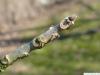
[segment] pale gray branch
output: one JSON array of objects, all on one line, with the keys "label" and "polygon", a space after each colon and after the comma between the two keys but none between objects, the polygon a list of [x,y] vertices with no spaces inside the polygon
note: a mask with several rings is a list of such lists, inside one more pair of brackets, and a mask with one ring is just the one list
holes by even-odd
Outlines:
[{"label": "pale gray branch", "polygon": [[[69,29],[74,23],[77,17],[78,16],[71,16],[64,18],[59,24],[52,26],[45,32],[38,36],[34,38],[33,39],[33,40],[28,43],[27,43],[16,49],[14,51],[7,54],[3,53],[6,55],[2,55],[0,59],[0,71],[2,71],[10,65],[20,58],[24,57],[29,55],[30,52],[36,49],[39,49],[43,47],[49,42],[59,37],[60,36],[59,32],[61,32],[63,30]],[[1,56],[1,52],[0,54]]]}]

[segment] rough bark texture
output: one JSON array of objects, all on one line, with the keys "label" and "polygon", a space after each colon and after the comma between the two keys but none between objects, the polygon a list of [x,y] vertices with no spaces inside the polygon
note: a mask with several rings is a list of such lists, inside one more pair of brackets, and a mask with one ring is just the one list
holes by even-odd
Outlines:
[{"label": "rough bark texture", "polygon": [[[61,32],[63,30],[69,29],[74,23],[75,19],[76,21],[77,16],[70,16],[65,18],[58,24],[53,26],[52,26],[45,32],[40,35],[36,37],[31,41],[28,43],[27,43],[16,49],[12,52],[7,54],[4,53],[4,56],[2,53],[2,56],[0,58],[0,71],[4,71],[5,68],[6,70],[6,68],[17,60],[23,57],[28,56],[30,52],[36,49],[39,49],[43,47],[49,42],[59,37],[60,36],[59,32]],[[1,52],[0,54],[1,56]]]}]

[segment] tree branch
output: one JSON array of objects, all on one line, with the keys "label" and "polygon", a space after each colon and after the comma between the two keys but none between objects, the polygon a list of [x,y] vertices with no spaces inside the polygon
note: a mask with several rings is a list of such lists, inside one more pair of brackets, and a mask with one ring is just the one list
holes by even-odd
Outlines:
[{"label": "tree branch", "polygon": [[59,37],[60,36],[59,32],[61,32],[63,30],[69,29],[74,23],[77,17],[78,16],[71,16],[64,18],[59,24],[52,26],[45,32],[40,35],[36,37],[31,41],[28,43],[27,43],[16,49],[14,51],[7,54],[4,54],[4,56],[0,51],[0,56],[2,54],[2,56],[0,58],[0,71],[4,71],[5,68],[6,70],[6,68],[17,60],[23,57],[24,57],[28,56],[30,52],[36,49],[39,49],[43,47],[48,43],[53,40]]}]

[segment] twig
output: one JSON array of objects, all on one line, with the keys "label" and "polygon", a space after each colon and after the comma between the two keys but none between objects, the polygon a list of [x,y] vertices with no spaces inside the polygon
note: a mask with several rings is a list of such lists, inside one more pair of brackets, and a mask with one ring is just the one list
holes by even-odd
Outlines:
[{"label": "twig", "polygon": [[8,53],[9,54],[3,55],[1,52],[0,55],[2,54],[1,58],[0,59],[0,71],[4,71],[5,68],[6,70],[6,68],[17,60],[24,57],[28,56],[30,52],[36,49],[39,49],[43,47],[48,43],[53,40],[59,37],[60,36],[59,32],[61,32],[63,30],[69,29],[74,23],[77,17],[78,16],[71,16],[64,18],[59,24],[52,26],[45,32],[40,35],[36,37],[31,41],[28,43],[27,43],[16,49],[12,52]]}]

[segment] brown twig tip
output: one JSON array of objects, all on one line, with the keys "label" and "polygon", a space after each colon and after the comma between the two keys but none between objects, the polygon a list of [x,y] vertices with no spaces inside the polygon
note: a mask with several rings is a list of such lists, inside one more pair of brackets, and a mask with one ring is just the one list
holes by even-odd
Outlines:
[{"label": "brown twig tip", "polygon": [[71,21],[75,21],[78,16],[74,15],[70,16],[69,17],[70,22]]},{"label": "brown twig tip", "polygon": [[60,28],[63,29],[67,29],[74,24],[75,21],[77,17],[76,15],[72,15],[72,16],[65,17],[60,23]]}]

